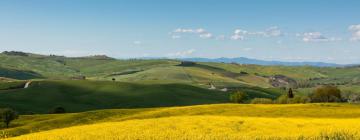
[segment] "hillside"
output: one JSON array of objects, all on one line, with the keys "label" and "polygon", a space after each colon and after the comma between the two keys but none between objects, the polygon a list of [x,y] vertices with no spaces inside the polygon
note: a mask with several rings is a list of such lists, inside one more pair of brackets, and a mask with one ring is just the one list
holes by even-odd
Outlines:
[{"label": "hillside", "polygon": [[59,106],[64,107],[69,112],[76,112],[93,110],[98,109],[123,108],[136,108],[174,106],[178,106],[204,104],[225,103],[229,101],[228,97],[228,93],[218,91],[214,91],[188,85],[180,84],[140,84],[116,82],[86,81],[74,81],[38,81],[32,82],[30,88],[24,89],[0,90],[0,107],[9,107],[13,108],[21,113],[48,113],[53,108]]},{"label": "hillside", "polygon": [[[227,104],[220,104],[218,105],[206,105],[182,107],[161,108],[120,110],[102,110],[79,113],[64,114],[58,115],[24,115],[14,122],[14,127],[9,129],[5,129],[4,132],[8,137],[26,134],[32,132],[33,134],[16,137],[14,139],[47,139],[51,137],[53,139],[87,139],[91,138],[104,139],[150,139],[154,138],[161,139],[204,139],[215,139],[227,137],[232,138],[240,138],[245,139],[251,137],[280,139],[309,138],[326,138],[335,139],[338,137],[349,139],[359,136],[356,132],[360,129],[356,123],[359,122],[360,110],[358,105],[338,104],[313,104],[291,105],[249,105]],[[292,132],[297,132],[295,136]],[[33,132],[44,131],[40,133]]]},{"label": "hillside", "polygon": [[24,80],[29,79],[33,79],[44,78],[39,74],[31,71],[19,70],[13,69],[3,68],[0,67],[0,77],[4,77],[14,79]]},{"label": "hillside", "polygon": [[178,65],[182,62],[177,60],[159,59],[150,59],[144,60],[138,59],[118,60],[104,56],[79,57],[75,58],[51,55],[50,56],[25,53],[27,55],[17,53],[9,55],[8,53],[0,53],[0,77],[5,77],[19,79],[70,79],[73,77],[84,76],[88,79],[97,80],[106,80],[110,81],[114,78],[118,81],[145,83],[182,83],[191,84],[195,86],[205,86],[211,83],[220,88],[245,85],[262,87],[266,88],[273,87],[270,78],[277,76],[284,76],[302,83],[308,83],[313,85],[324,84],[360,84],[359,67],[354,66],[350,67],[323,67],[301,66],[268,66],[228,63],[200,62],[193,66],[186,67]]}]

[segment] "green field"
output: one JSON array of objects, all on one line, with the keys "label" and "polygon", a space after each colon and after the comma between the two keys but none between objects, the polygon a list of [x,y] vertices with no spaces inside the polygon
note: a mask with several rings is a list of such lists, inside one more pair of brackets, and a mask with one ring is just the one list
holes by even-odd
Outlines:
[{"label": "green field", "polygon": [[0,107],[10,107],[15,109],[21,113],[48,113],[53,108],[59,106],[64,107],[69,112],[78,112],[99,109],[122,108],[137,108],[152,107],[173,106],[177,106],[201,104],[222,103],[228,102],[228,93],[217,91],[213,91],[189,85],[179,84],[140,84],[117,82],[78,81],[75,80],[71,81],[36,81],[31,84],[30,88],[26,89],[0,90]]}]

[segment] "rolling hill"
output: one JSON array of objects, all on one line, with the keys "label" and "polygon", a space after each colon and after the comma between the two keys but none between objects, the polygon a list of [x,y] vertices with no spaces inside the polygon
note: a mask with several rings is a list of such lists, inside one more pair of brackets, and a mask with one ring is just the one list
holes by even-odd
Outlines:
[{"label": "rolling hill", "polygon": [[204,104],[225,103],[229,101],[228,97],[228,93],[213,90],[209,90],[184,84],[140,84],[116,82],[92,81],[65,81],[33,81],[30,87],[31,88],[23,89],[0,90],[0,107],[10,107],[15,109],[21,113],[48,113],[53,108],[59,106],[64,107],[69,112],[79,112],[100,109],[123,108],[140,108],[172,106],[178,106]]},{"label": "rolling hill", "polygon": [[51,55],[42,55],[27,53],[0,53],[0,76],[19,79],[32,79],[36,78],[47,79],[68,79],[79,76],[86,76],[87,79],[98,80],[111,80],[114,78],[119,81],[147,83],[182,83],[191,84],[195,86],[204,85],[212,83],[220,87],[225,87],[242,85],[257,86],[267,88],[272,86],[268,79],[277,75],[285,76],[300,82],[305,82],[315,84],[358,84],[360,80],[359,67],[354,66],[348,67],[323,67],[301,66],[267,66],[246,64],[228,63],[200,62],[193,66],[187,67],[179,66],[180,60],[158,59],[148,59],[144,60],[140,59],[118,60],[105,56],[75,57],[67,57]]}]

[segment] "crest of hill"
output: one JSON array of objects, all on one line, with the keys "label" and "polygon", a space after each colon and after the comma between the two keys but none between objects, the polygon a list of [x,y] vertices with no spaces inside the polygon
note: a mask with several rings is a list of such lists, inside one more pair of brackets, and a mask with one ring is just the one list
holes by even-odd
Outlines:
[{"label": "crest of hill", "polygon": [[110,57],[106,55],[92,55],[90,56],[77,57],[73,57],[73,58],[78,59],[88,59],[103,60],[117,60],[114,58]]},{"label": "crest of hill", "polygon": [[1,54],[9,56],[14,56],[29,57],[45,57],[46,55],[37,54],[24,52],[20,51],[5,51],[1,53]]},{"label": "crest of hill", "polygon": [[78,57],[68,57],[59,55],[49,54],[51,55],[46,55],[30,53],[19,51],[5,51],[0,54],[3,54],[9,56],[14,56],[29,57],[33,57],[42,58],[46,57],[57,58],[67,58],[84,59],[88,59],[105,60],[115,60],[115,58],[110,57],[106,55],[94,55]]}]

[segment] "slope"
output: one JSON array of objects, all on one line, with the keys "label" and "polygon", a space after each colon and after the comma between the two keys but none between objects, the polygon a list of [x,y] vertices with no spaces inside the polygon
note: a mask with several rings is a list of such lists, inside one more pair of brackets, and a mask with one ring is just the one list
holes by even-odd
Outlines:
[{"label": "slope", "polygon": [[221,103],[228,102],[228,94],[222,92],[209,90],[184,84],[140,84],[116,82],[86,81],[36,81],[31,84],[30,88],[25,89],[7,90],[0,90],[0,107],[10,107],[22,113],[46,113],[56,106],[64,107],[69,112],[75,112],[99,109],[120,108],[135,108],[152,107],[175,106],[202,104]]}]

